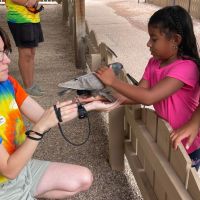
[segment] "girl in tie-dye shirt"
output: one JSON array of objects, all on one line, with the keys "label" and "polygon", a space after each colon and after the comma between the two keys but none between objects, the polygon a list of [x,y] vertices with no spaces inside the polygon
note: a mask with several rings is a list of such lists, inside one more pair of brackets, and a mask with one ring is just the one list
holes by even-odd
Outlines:
[{"label": "girl in tie-dye shirt", "polygon": [[[64,163],[53,162],[31,159],[44,133],[59,122],[54,110],[52,107],[44,111],[44,109],[30,97],[25,92],[15,79],[8,75],[8,65],[10,64],[10,60],[8,56],[11,49],[9,38],[5,32],[0,27],[0,199],[7,200],[33,200],[36,198],[64,198],[75,194],[81,191],[87,190],[90,186],[92,182],[92,175],[89,169],[81,166]],[[65,102],[56,104],[57,110],[60,110],[60,117],[64,123],[77,116],[77,105],[71,101],[67,101]],[[33,124],[32,130],[26,131],[23,121],[21,113],[30,120]]]}]

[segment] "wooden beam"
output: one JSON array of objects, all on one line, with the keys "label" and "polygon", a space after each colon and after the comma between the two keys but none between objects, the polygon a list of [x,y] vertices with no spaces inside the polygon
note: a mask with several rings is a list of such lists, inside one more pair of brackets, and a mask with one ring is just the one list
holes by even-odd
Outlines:
[{"label": "wooden beam", "polygon": [[85,68],[86,64],[85,51],[85,37],[86,33],[85,26],[85,0],[75,0],[74,3],[74,19],[75,17],[74,24],[74,28],[75,30],[74,35],[75,53],[75,57],[76,67],[79,68]]},{"label": "wooden beam", "polygon": [[109,136],[108,134],[109,140],[109,161],[112,169],[115,170],[120,171],[124,170],[124,127],[124,107],[120,107],[110,112],[109,113]]},{"label": "wooden beam", "polygon": [[160,177],[164,180],[163,185],[164,183],[165,191],[167,196],[167,200],[175,199],[178,200],[192,200],[191,196],[189,195],[184,187],[184,186],[176,174],[173,170],[169,163],[165,158],[157,145],[151,136],[142,122],[138,120],[133,122],[136,135],[136,136],[141,143],[144,151],[145,157],[148,161],[149,162],[151,162],[152,166],[155,171],[155,176]]},{"label": "wooden beam", "polygon": [[69,15],[68,8],[68,0],[60,0],[60,4],[62,1],[62,5],[63,17],[63,21],[65,24],[68,20]]}]

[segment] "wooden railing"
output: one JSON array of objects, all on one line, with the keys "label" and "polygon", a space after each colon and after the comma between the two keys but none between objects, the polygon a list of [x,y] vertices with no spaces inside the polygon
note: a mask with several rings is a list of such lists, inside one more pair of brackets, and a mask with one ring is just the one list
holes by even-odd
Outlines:
[{"label": "wooden railing", "polygon": [[162,7],[170,5],[179,5],[183,7],[193,16],[199,19],[200,17],[200,11],[199,13],[200,7],[200,1],[198,0],[145,0],[145,2],[154,4]]},{"label": "wooden railing", "polygon": [[127,137],[125,141],[125,154],[128,160],[144,199],[155,200],[153,199],[164,200],[198,200],[200,197],[200,179],[197,172],[194,168],[191,168],[191,161],[187,153],[182,145],[179,146],[177,151],[174,151],[171,146],[169,136],[171,131],[171,127],[165,121],[158,117],[153,110],[131,106],[125,106],[125,121],[124,130]]},{"label": "wooden railing", "polygon": [[62,1],[63,15],[63,19],[64,23],[68,22],[70,30],[71,35],[72,33],[74,43],[75,51],[75,63],[77,68],[84,68],[86,67],[85,50],[86,45],[85,42],[86,33],[85,28],[85,0],[59,0],[57,1]]}]

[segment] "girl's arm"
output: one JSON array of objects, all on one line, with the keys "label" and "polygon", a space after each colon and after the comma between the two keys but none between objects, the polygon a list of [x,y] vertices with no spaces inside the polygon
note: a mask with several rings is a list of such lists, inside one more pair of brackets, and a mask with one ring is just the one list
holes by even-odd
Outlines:
[{"label": "girl's arm", "polygon": [[186,148],[189,149],[189,148],[198,134],[200,126],[200,104],[197,109],[193,114],[191,119],[184,125],[180,128],[176,130],[173,131],[170,136],[172,143],[173,148],[176,149],[183,139],[188,138],[187,145],[186,143]]},{"label": "girl's arm", "polygon": [[[104,98],[106,97],[98,96],[90,96],[92,97],[83,98],[79,97],[80,102],[85,103],[93,102],[98,101],[98,105],[100,105],[100,100],[102,103],[102,107],[105,104],[107,108],[109,105],[107,105],[106,104],[107,101],[107,104],[108,104],[107,100],[107,99]],[[120,102],[121,105],[134,104],[135,104],[139,103],[123,95],[118,92],[115,91],[113,94],[114,97],[116,98],[118,103]],[[148,85],[148,81],[147,81],[143,79],[139,82],[139,83],[137,87],[147,88],[149,87]],[[113,109],[116,107],[111,106]],[[93,105],[95,105],[94,103]],[[98,110],[97,108],[96,110]]]},{"label": "girl's arm", "polygon": [[20,110],[32,123],[36,123],[41,117],[44,113],[44,109],[33,99],[29,96],[28,96],[23,103],[20,108]]},{"label": "girl's arm", "polygon": [[[171,95],[182,87],[183,87],[184,83],[174,78],[168,77],[162,80],[152,88],[146,87],[148,88],[142,87],[140,87],[126,83],[116,78],[114,73],[111,68],[105,68],[107,67],[99,69],[96,73],[97,77],[106,85],[110,86],[129,99],[130,99],[135,103],[140,103],[146,105],[151,105],[161,100],[166,98]],[[145,82],[145,80],[141,80],[141,82]]]},{"label": "girl's arm", "polygon": [[[8,153],[2,144],[0,144],[0,174],[1,174],[9,179],[15,179],[20,172],[32,157],[39,143],[39,141],[32,140],[28,138],[26,138],[25,142],[20,146],[17,149],[13,154],[9,155]],[[39,133],[43,133],[50,128],[55,126],[58,122],[57,118],[54,111],[54,108],[52,107],[44,111],[42,107],[30,97],[27,97],[21,106],[20,109],[26,117],[28,117],[32,121],[36,123],[31,130],[35,131]],[[57,107],[60,107],[63,123],[69,121],[73,119],[78,116],[77,108],[77,104],[72,103],[72,101],[68,101],[61,103],[57,103]],[[111,104],[103,105],[103,107],[101,103],[93,105],[93,102],[85,105],[86,110],[89,111],[96,109],[100,109],[104,110],[108,109],[112,106],[116,106],[116,103]],[[31,136],[36,137],[33,133]]]},{"label": "girl's arm", "polygon": [[[17,176],[31,158],[37,147],[39,142],[37,141],[26,138],[25,142],[20,146],[19,146],[13,154],[9,155],[8,153],[2,144],[0,144],[0,174],[10,179],[13,179],[17,177]],[[42,110],[41,107],[36,104],[31,98],[26,98],[21,107],[21,110],[28,115],[28,117],[34,121],[40,118],[35,124],[32,129],[34,131],[41,133],[56,125],[57,125],[58,121],[54,111],[53,107],[49,108],[44,112],[43,113],[41,117]],[[71,104],[71,101],[67,101],[56,105],[61,108],[61,114],[63,122],[63,123],[68,121],[76,117],[77,115],[77,105],[75,104]],[[37,109],[38,110],[32,110],[32,106]],[[38,116],[36,113],[38,111],[41,113]],[[30,136],[37,137],[34,133]]]},{"label": "girl's arm", "polygon": [[[121,99],[122,105],[133,104],[138,104],[141,102],[137,102],[137,101],[130,98],[129,98],[123,94],[118,93],[119,99]],[[136,85],[135,87],[145,88],[148,89],[149,88],[148,81],[143,79],[141,79],[137,87]]]}]

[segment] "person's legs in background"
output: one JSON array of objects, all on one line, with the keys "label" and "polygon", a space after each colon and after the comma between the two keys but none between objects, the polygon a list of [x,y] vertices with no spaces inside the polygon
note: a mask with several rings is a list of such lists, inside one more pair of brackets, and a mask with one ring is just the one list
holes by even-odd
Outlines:
[{"label": "person's legs in background", "polygon": [[35,68],[35,57],[36,49],[39,43],[44,41],[42,30],[40,23],[35,23],[37,24],[31,23],[25,23],[19,24],[8,22],[9,27],[13,36],[16,46],[18,47],[19,59],[18,61],[19,69],[23,83],[23,86],[29,95],[34,96],[42,96],[44,92],[40,89],[38,85],[36,85],[34,80]]},{"label": "person's legs in background", "polygon": [[19,55],[19,59],[18,61],[20,72],[24,85],[25,89],[29,88],[33,85],[34,75],[34,64],[35,52],[35,48],[18,48]]}]

